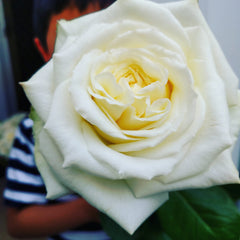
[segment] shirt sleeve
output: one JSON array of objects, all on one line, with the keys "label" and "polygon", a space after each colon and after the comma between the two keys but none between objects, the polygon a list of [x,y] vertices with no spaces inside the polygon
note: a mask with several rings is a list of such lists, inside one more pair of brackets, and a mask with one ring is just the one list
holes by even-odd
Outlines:
[{"label": "shirt sleeve", "polygon": [[22,207],[33,204],[47,204],[46,195],[46,191],[44,183],[37,168],[35,164],[34,157],[34,143],[32,135],[32,128],[33,124],[32,120],[26,117],[21,122],[18,127],[16,131],[15,137],[12,148],[10,153],[8,167],[6,173],[6,187],[3,194],[5,205],[12,207]]}]

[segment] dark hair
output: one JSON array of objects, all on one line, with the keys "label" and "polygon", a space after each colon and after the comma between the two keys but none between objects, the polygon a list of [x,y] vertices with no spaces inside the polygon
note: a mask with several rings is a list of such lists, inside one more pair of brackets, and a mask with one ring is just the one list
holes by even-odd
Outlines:
[{"label": "dark hair", "polygon": [[33,25],[35,36],[39,38],[44,48],[47,49],[46,37],[49,24],[50,18],[52,14],[57,14],[61,12],[68,6],[73,2],[79,10],[79,11],[83,11],[87,8],[90,3],[99,3],[100,9],[104,8],[108,6],[116,0],[36,0],[34,1],[33,18]]}]

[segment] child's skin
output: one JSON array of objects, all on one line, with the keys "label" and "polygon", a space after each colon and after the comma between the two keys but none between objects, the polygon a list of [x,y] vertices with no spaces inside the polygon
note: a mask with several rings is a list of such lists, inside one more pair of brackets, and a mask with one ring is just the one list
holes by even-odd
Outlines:
[{"label": "child's skin", "polygon": [[[21,209],[10,207],[7,210],[7,225],[10,236],[21,238],[21,237],[28,238],[50,236],[79,226],[89,222],[98,222],[99,220],[98,211],[90,205],[82,198],[77,198],[79,199],[53,205],[31,205],[25,208]],[[69,20],[94,11],[100,10],[99,4],[90,4],[85,11],[81,12],[74,6],[71,4],[59,14],[53,15],[51,16],[48,30],[46,38],[48,49],[45,49],[38,38],[34,39],[37,48],[45,61],[49,60],[53,54],[56,35],[56,26],[57,20],[62,19]]]}]

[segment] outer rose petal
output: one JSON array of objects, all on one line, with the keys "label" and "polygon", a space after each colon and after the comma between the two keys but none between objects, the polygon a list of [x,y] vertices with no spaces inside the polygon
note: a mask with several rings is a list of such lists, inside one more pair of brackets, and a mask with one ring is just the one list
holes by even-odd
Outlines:
[{"label": "outer rose petal", "polygon": [[161,179],[153,181],[146,181],[137,179],[129,180],[127,181],[129,185],[136,195],[137,197],[141,197],[148,196],[158,191],[174,191],[183,189],[203,187],[203,188],[211,186],[232,183],[240,183],[238,172],[232,160],[230,150],[227,150],[221,154],[211,165],[207,170],[197,175],[191,176],[187,178],[175,181],[176,182],[168,183],[161,182]]},{"label": "outer rose petal", "polygon": [[[165,182],[180,180],[189,176],[194,175],[206,170],[214,159],[223,151],[232,146],[233,142],[230,132],[229,111],[226,99],[225,90],[223,81],[216,72],[213,58],[211,55],[211,50],[206,37],[201,29],[197,28],[191,28],[187,30],[191,45],[192,50],[189,54],[189,58],[188,58],[195,81],[195,87],[198,89],[202,96],[206,105],[206,115],[202,127],[192,140],[190,149],[179,165],[173,170],[169,176],[164,177]],[[236,87],[233,91],[236,92]]]},{"label": "outer rose petal", "polygon": [[59,181],[55,175],[51,170],[48,164],[48,163],[44,157],[38,149],[40,147],[37,145],[35,145],[35,158],[36,164],[40,172],[45,184],[47,192],[46,198],[51,198],[55,199],[68,194],[72,193],[72,191],[67,188],[62,184]]},{"label": "outer rose petal", "polygon": [[[48,134],[43,130],[39,136],[40,149],[47,161],[53,173],[58,177],[61,182],[65,184],[74,191],[78,193],[86,199],[91,204],[114,219],[114,220],[131,234],[137,229],[140,224],[168,199],[168,193],[162,193],[152,196],[144,198],[136,198],[133,194],[124,180],[113,181],[93,176],[78,170],[75,168],[62,168],[63,159],[60,153]],[[41,172],[45,169],[40,168]]]},{"label": "outer rose petal", "polygon": [[177,3],[170,3],[165,6],[173,13],[175,17],[176,17],[183,27],[188,27],[197,26],[201,28],[205,33],[211,46],[211,50],[214,57],[217,72],[224,81],[223,81],[225,85],[227,96],[229,106],[234,105],[239,103],[236,102],[237,96],[236,90],[238,87],[238,79],[232,70],[221,49],[218,43],[209,27],[200,10],[198,4],[196,0],[186,0],[182,4],[181,2]]},{"label": "outer rose petal", "polygon": [[37,166],[40,171],[41,175],[44,180],[45,186],[46,184],[47,195],[46,197],[58,198],[64,195],[71,193],[71,191],[59,182],[59,181],[53,173],[50,168],[46,160],[42,154],[39,148],[40,148],[39,144],[39,140],[38,136],[43,129],[44,123],[39,117],[33,109],[31,113],[31,118],[34,120],[33,133],[35,140],[34,154],[35,160]]},{"label": "outer rose petal", "polygon": [[[96,24],[116,22],[120,22],[125,20],[127,15],[129,19],[140,20],[141,23],[147,23],[158,28],[168,36],[173,39],[181,42],[185,42],[187,39],[187,37],[182,30],[181,26],[166,8],[163,8],[161,4],[157,4],[150,1],[136,0],[126,1],[128,0],[118,0],[112,5],[106,9],[93,14],[86,15],[80,18],[75,19],[71,21],[60,21],[60,26],[58,30],[58,34],[60,35],[59,43],[55,43],[60,46],[55,50],[59,53],[58,49],[61,50],[61,47],[67,39],[67,37],[75,36],[78,37],[83,33],[86,34],[90,24],[92,26]],[[99,30],[104,31],[104,28]],[[97,31],[96,33],[101,31]],[[148,9],[148,11],[145,10]]]},{"label": "outer rose petal", "polygon": [[88,14],[82,17],[80,22],[78,18],[68,21],[62,19],[58,22],[57,29],[57,35],[54,52],[56,52],[55,53],[59,51],[63,48],[69,47],[73,42],[74,39],[86,30],[91,22],[98,18],[102,11],[98,11],[93,14]]},{"label": "outer rose petal", "polygon": [[[85,53],[92,49],[96,48],[100,45],[102,49],[107,48],[108,45],[106,39],[113,39],[121,32],[121,23],[124,21],[127,13],[130,20],[140,20],[140,21],[154,26],[159,29],[168,36],[178,41],[183,48],[186,48],[188,39],[180,24],[168,10],[159,4],[141,0],[141,4],[139,4],[139,0],[130,0],[132,1],[119,0],[113,5],[101,12],[97,14],[97,17],[89,17],[86,19],[87,16],[75,20],[71,23],[76,26],[70,27],[76,31],[70,31],[70,38],[74,32],[77,31],[77,25],[80,24],[80,37],[79,35],[71,46],[72,40],[71,40],[66,44],[69,48],[64,47],[60,48],[54,55],[54,69],[55,73],[58,77],[55,83],[57,85],[66,79],[70,77],[75,65]],[[80,23],[83,18],[85,23],[90,23],[92,28],[88,28],[86,24],[86,29],[82,28],[82,24]],[[108,28],[116,30],[108,33]],[[60,31],[60,36],[67,33]],[[114,22],[111,27],[110,22]],[[85,30],[84,34],[81,35],[81,33]],[[166,27],[166,22],[168,23]],[[148,9],[148,11],[144,10]]]},{"label": "outer rose petal", "polygon": [[53,61],[51,60],[44,66],[46,67],[41,68],[29,81],[21,83],[28,98],[36,111],[42,120],[45,121],[47,120],[51,104],[53,91],[54,91],[53,86],[53,78],[54,80],[53,71]]},{"label": "outer rose petal", "polygon": [[238,103],[235,105],[231,106],[229,110],[230,116],[230,124],[232,137],[234,141],[235,142],[238,137],[240,126],[240,120],[239,122],[240,116],[240,91],[238,91],[238,95],[237,100],[238,98]]}]

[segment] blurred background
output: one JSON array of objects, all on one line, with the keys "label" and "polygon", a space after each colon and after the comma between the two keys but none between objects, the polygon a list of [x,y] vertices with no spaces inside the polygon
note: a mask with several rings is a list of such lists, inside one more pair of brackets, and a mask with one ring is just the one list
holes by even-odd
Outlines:
[{"label": "blurred background", "polygon": [[33,0],[0,0],[0,202],[0,240],[8,240],[13,239],[8,236],[6,231],[5,210],[2,200],[2,193],[4,186],[4,172],[7,161],[7,155],[11,146],[13,135],[14,137],[15,127],[22,117],[21,113],[26,111],[27,112],[29,108],[29,104],[21,88],[18,83],[26,80],[44,63],[33,45],[32,10]]},{"label": "blurred background", "polygon": [[[32,10],[33,0],[0,0],[0,196],[2,196],[2,190],[4,187],[4,170],[7,163],[7,154],[11,145],[12,138],[15,130],[15,127],[22,116],[21,113],[29,111],[29,104],[19,84],[19,82],[28,80],[43,64],[43,62],[33,43]],[[240,0],[200,0],[200,6],[210,26],[221,46],[236,75],[240,78],[240,29],[239,25],[240,21]],[[0,239],[5,240],[10,239],[7,235],[5,230],[4,209],[1,198],[0,207]],[[234,163],[239,167],[239,149],[240,144],[239,140],[233,152]],[[157,2],[170,2],[170,0],[154,0]]]}]

